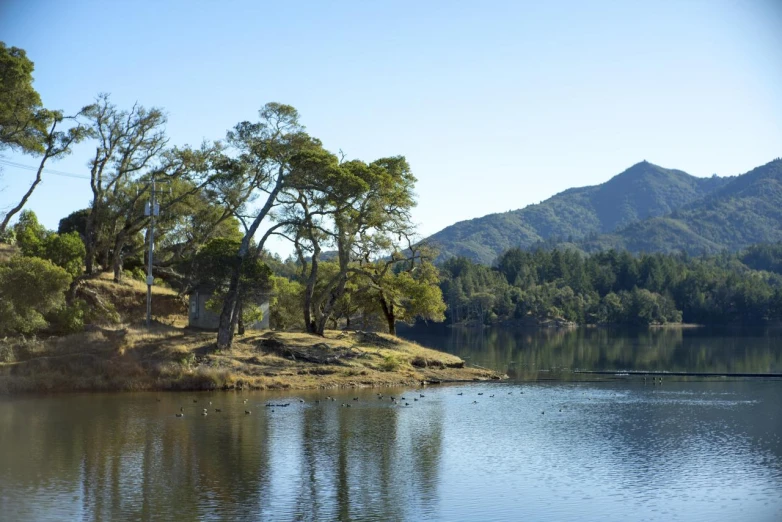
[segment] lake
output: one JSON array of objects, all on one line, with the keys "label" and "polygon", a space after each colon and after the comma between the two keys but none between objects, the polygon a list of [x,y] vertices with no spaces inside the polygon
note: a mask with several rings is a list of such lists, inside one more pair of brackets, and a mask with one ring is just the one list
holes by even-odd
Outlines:
[{"label": "lake", "polygon": [[[661,384],[622,374],[632,370],[741,373],[780,373],[782,335],[772,330],[734,332],[665,329],[640,332],[583,329],[570,331],[436,330],[403,329],[404,336],[464,357],[470,363],[509,372],[509,381],[433,386],[416,389],[367,389],[346,391],[80,394],[40,397],[0,397],[0,520],[414,520],[704,520],[782,520],[782,379],[664,377]],[[620,375],[576,374],[573,370],[611,370]]]}]

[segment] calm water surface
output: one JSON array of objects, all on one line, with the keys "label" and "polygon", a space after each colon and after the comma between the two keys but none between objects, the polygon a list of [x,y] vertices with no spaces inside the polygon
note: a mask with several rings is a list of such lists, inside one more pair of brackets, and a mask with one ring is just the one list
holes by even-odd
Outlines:
[{"label": "calm water surface", "polygon": [[[639,378],[596,382],[557,382],[529,379],[537,373],[527,368],[510,381],[412,389],[347,391],[326,402],[326,392],[133,394],[106,394],[0,398],[0,519],[12,521],[41,520],[575,520],[782,520],[782,380],[665,379],[662,385],[645,385]],[[544,341],[519,338],[520,346],[488,346],[492,333],[484,332],[471,348],[463,338],[447,348],[500,369],[534,363],[562,368],[566,361],[604,360],[606,365],[627,361],[652,365],[664,360],[685,365],[707,360],[736,367],[778,367],[780,346],[766,354],[757,338],[738,346],[735,361],[727,361],[726,336],[664,348],[636,336],[635,355],[608,356],[609,340],[568,340],[549,336],[549,352]],[[387,397],[392,394],[408,405],[395,406]],[[182,406],[186,417],[174,417]],[[696,349],[697,353],[669,355]]]}]

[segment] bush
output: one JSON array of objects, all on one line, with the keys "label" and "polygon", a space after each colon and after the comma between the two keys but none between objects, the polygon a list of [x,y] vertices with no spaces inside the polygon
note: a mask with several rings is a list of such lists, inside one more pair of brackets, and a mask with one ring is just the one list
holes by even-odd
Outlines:
[{"label": "bush", "polygon": [[50,322],[51,329],[62,334],[76,333],[84,330],[85,323],[89,320],[90,310],[86,302],[82,299],[78,299],[69,305],[64,306],[51,313],[47,318]]},{"label": "bush", "polygon": [[43,257],[43,243],[47,234],[46,229],[38,222],[36,214],[28,209],[21,212],[18,222],[14,226],[14,232],[17,244],[25,256],[30,256]]},{"label": "bush", "polygon": [[15,232],[13,228],[6,228],[6,230],[0,233],[0,243],[4,243],[10,245],[16,245],[16,237]]},{"label": "bush", "polygon": [[15,333],[30,334],[48,326],[45,316],[64,306],[64,293],[71,283],[71,276],[63,269],[46,260],[33,257],[15,257],[0,266],[0,334]]},{"label": "bush", "polygon": [[403,362],[397,355],[393,354],[386,354],[383,359],[379,366],[381,370],[387,372],[396,371],[402,366]]},{"label": "bush", "polygon": [[270,301],[270,327],[277,330],[284,330],[292,328],[304,328],[303,314],[302,310],[303,306],[303,296],[304,288],[302,284],[298,282],[289,280],[284,277],[271,276],[273,289]]},{"label": "bush", "polygon": [[86,248],[77,231],[68,233],[62,234],[51,233],[42,242],[43,257],[51,261],[55,264],[65,269],[72,277],[76,277],[81,274],[86,254]]}]

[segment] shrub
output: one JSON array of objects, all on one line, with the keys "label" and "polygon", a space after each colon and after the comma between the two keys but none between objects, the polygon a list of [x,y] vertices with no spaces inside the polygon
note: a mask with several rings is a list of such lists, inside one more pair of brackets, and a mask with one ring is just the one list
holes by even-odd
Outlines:
[{"label": "shrub", "polygon": [[42,257],[65,269],[72,277],[76,277],[81,274],[86,254],[86,248],[77,231],[68,233],[62,234],[51,233],[42,241]]},{"label": "shrub", "polygon": [[10,245],[16,245],[16,236],[15,232],[13,228],[6,228],[6,230],[0,233],[0,243],[4,243]]},{"label": "shrub", "polygon": [[90,310],[86,302],[82,299],[78,299],[69,305],[64,306],[51,313],[47,318],[50,322],[51,329],[59,333],[65,334],[83,331],[85,323],[89,320]]},{"label": "shrub", "polygon": [[393,354],[387,354],[383,356],[383,360],[379,366],[381,370],[387,372],[396,371],[402,366],[403,362],[397,355]]},{"label": "shrub", "polygon": [[303,303],[303,296],[304,288],[302,284],[296,281],[291,281],[284,277],[273,276],[271,277],[273,288],[270,304],[270,325],[273,329],[284,330],[297,327],[302,328],[304,327],[303,315],[302,311]]},{"label": "shrub", "polygon": [[46,315],[64,306],[64,293],[71,281],[71,276],[63,269],[46,260],[33,257],[15,257],[0,266],[0,334],[15,333],[30,334],[47,326]]},{"label": "shrub", "polygon": [[14,232],[17,244],[25,256],[32,256],[43,257],[43,243],[47,234],[46,229],[39,223],[36,214],[28,209],[21,212],[18,222],[14,226]]}]

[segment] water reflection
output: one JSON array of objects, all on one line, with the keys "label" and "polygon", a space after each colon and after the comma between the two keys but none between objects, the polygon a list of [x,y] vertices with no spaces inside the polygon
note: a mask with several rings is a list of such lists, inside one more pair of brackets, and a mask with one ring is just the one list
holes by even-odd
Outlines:
[{"label": "water reflection", "polygon": [[[642,382],[567,383],[496,382],[402,390],[382,390],[386,398],[379,401],[376,389],[337,393],[337,401],[324,401],[325,392],[177,394],[109,394],[0,398],[0,520],[513,520],[782,520],[782,410],[777,406],[782,388],[781,380],[727,381],[667,382],[662,386],[644,386]],[[611,360],[590,355],[594,349],[564,340],[546,355],[542,344],[530,351],[529,360]],[[494,351],[517,359],[524,349],[507,348]],[[405,397],[410,406],[393,406],[387,396]],[[291,404],[284,408],[265,408],[266,401]],[[688,351],[694,345],[683,336],[679,344]],[[654,342],[654,353],[671,353]],[[637,339],[637,345],[649,348],[648,339]],[[185,418],[173,416],[183,406]]]},{"label": "water reflection", "polygon": [[[416,519],[416,514],[425,512],[435,499],[442,442],[442,403],[429,403],[426,416],[413,415],[387,401],[378,401],[374,393],[361,391],[358,402],[343,396],[340,403],[299,403],[285,409],[267,408],[260,395],[246,405],[232,394],[222,394],[194,403],[189,395],[165,395],[159,403],[152,395],[96,395],[8,399],[0,403],[0,485],[0,511],[14,520],[202,518],[233,519],[271,519],[281,512],[298,519],[331,519],[354,520],[366,518]],[[182,420],[172,414],[184,406],[186,415]],[[200,415],[203,405],[210,409],[207,416]],[[245,406],[252,408],[253,415],[244,415]]]},{"label": "water reflection", "polygon": [[430,327],[400,328],[400,335],[425,345],[449,352],[465,359],[468,363],[507,372],[510,377],[523,380],[558,379],[567,380],[579,377],[571,370],[624,371],[630,370],[643,371],[736,373],[782,373],[782,331],[778,329],[735,331],[725,330],[664,328],[639,330],[628,330],[597,328],[515,330],[498,328],[482,329]]}]

